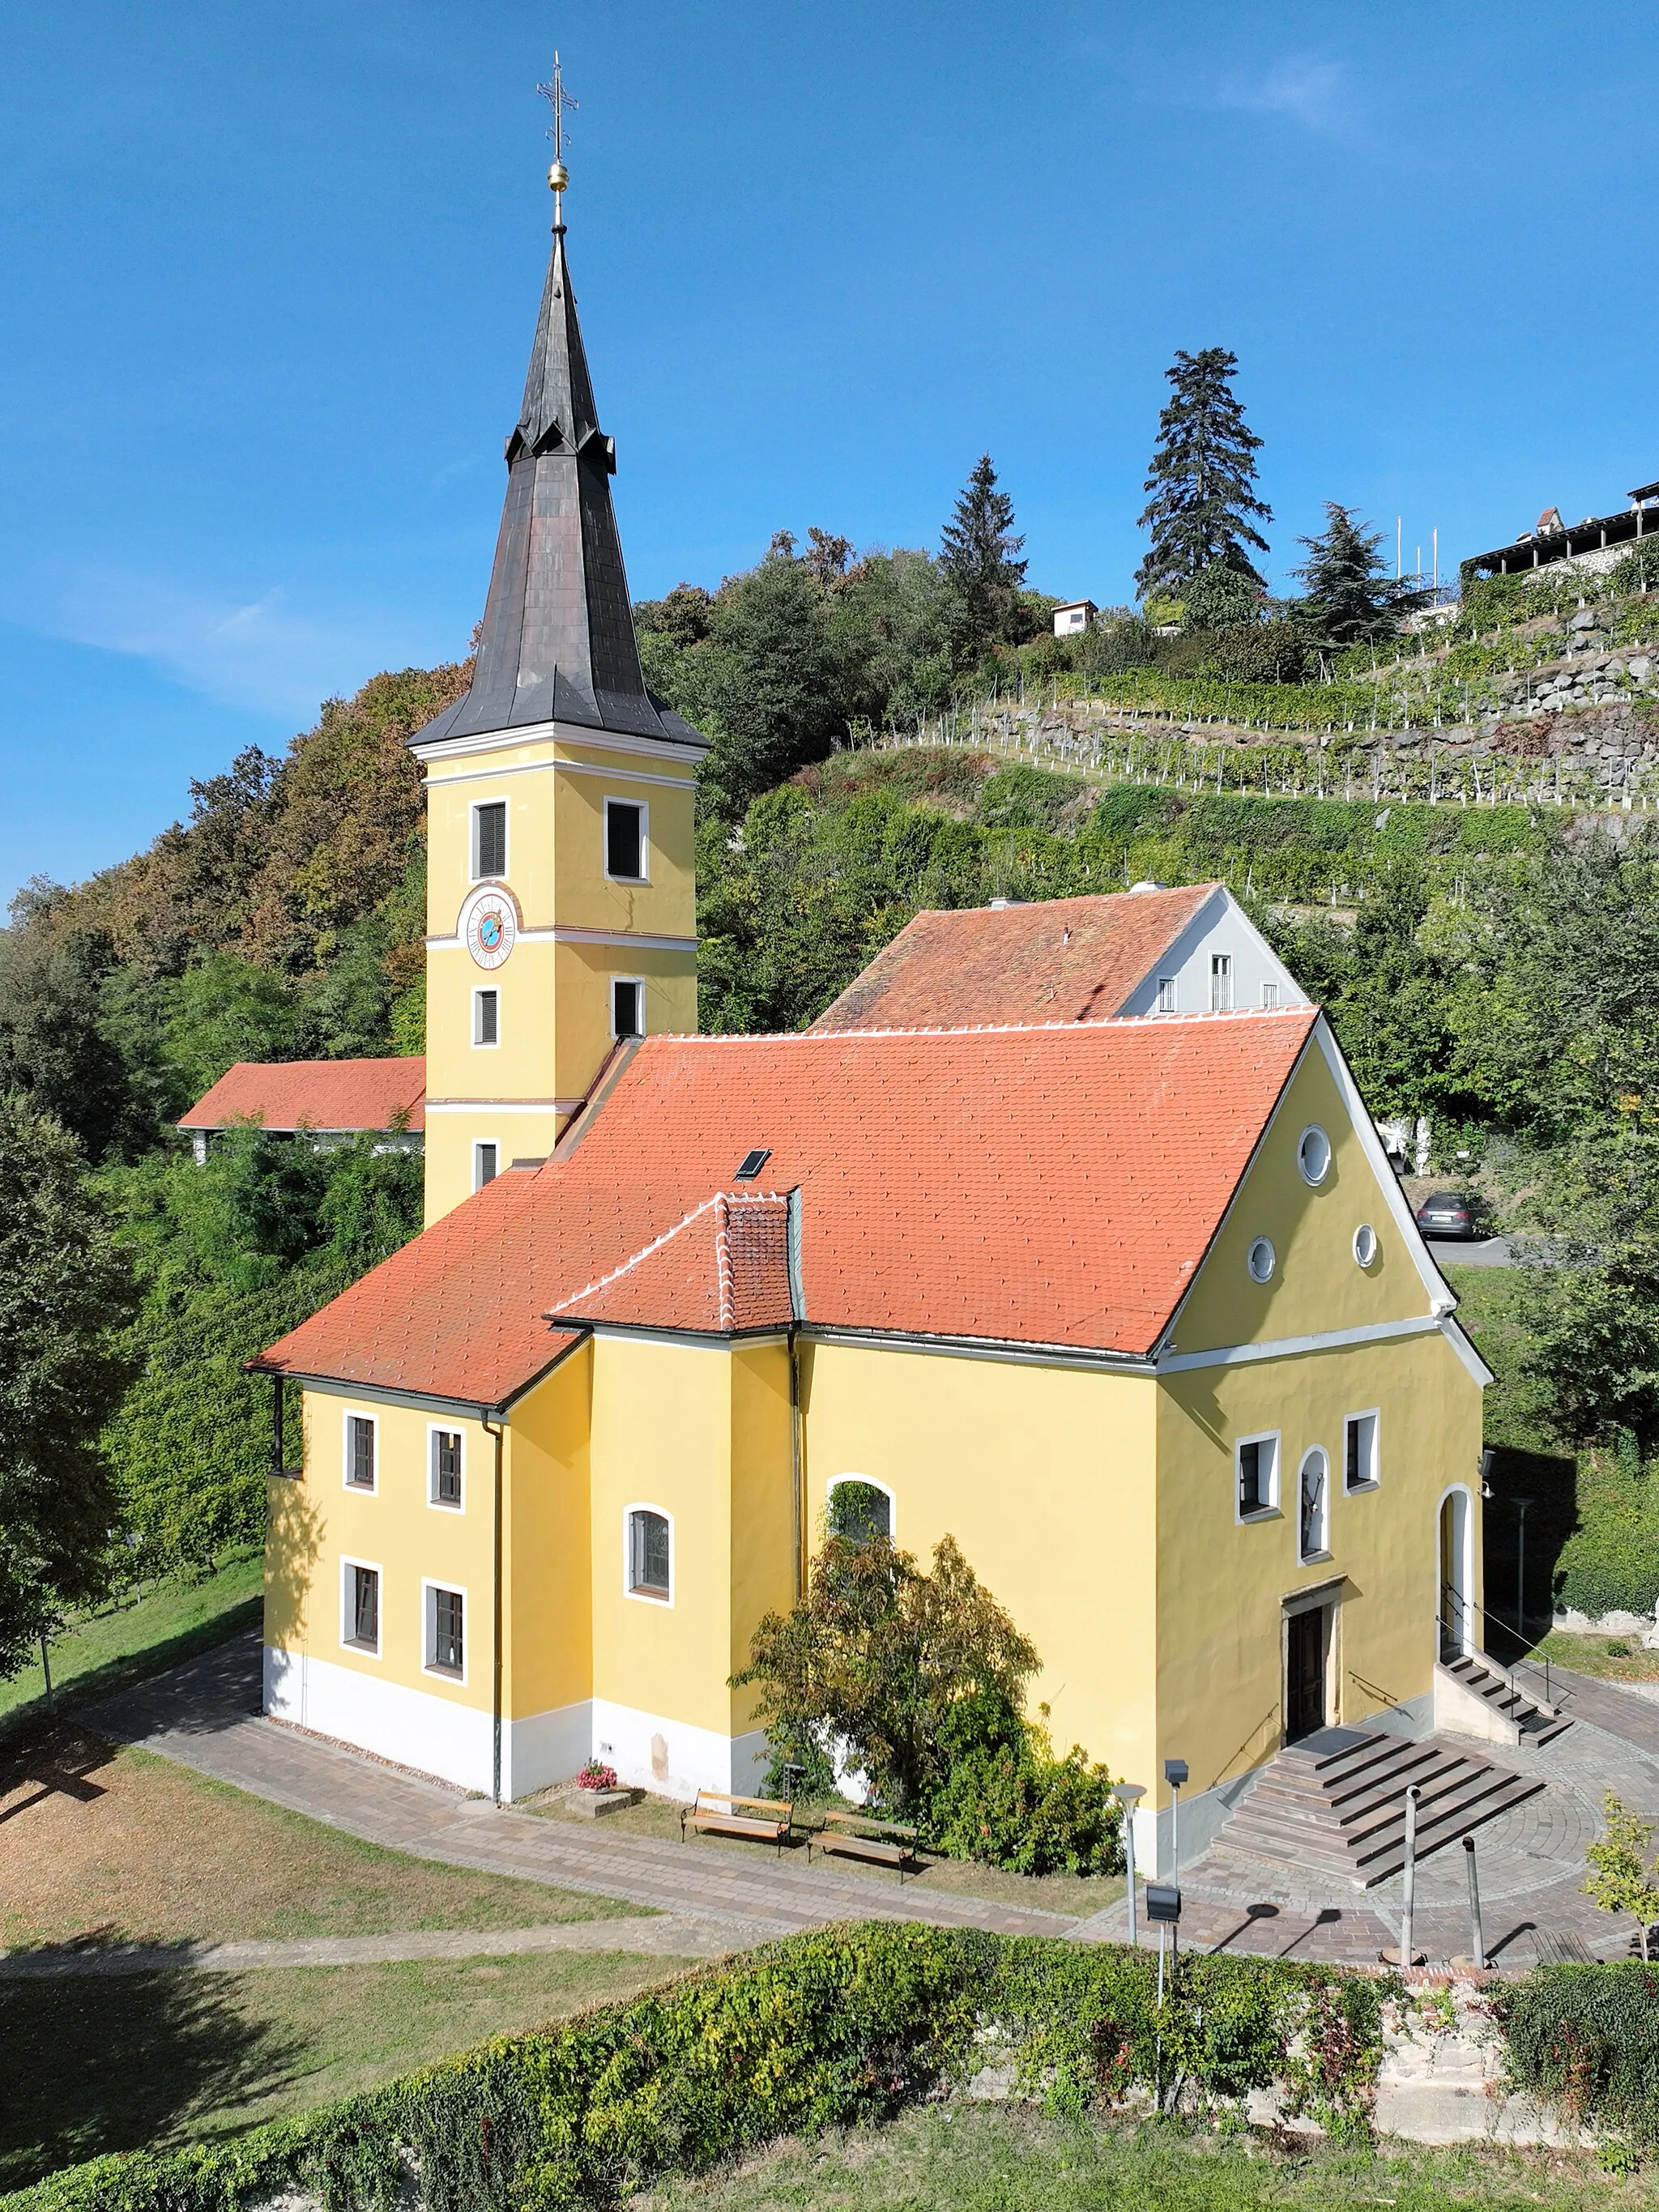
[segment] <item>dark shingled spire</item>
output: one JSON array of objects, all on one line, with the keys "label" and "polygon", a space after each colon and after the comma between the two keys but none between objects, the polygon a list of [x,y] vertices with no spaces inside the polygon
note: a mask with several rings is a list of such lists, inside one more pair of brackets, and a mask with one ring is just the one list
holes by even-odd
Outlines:
[{"label": "dark shingled spire", "polygon": [[566,259],[562,222],[556,228],[520,422],[507,441],[507,488],[472,683],[465,696],[414,734],[416,745],[557,720],[640,737],[706,744],[699,733],[645,690],[609,482],[616,465],[614,441],[600,432]]}]

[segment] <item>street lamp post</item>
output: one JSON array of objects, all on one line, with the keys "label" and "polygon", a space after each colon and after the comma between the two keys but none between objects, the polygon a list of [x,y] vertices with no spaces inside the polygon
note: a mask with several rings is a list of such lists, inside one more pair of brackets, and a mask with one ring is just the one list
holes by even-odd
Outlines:
[{"label": "street lamp post", "polygon": [[1129,1946],[1138,1948],[1138,1925],[1133,1823],[1137,1806],[1146,1793],[1144,1786],[1123,1783],[1113,1786],[1111,1794],[1121,1810],[1121,1830],[1124,1844]]}]

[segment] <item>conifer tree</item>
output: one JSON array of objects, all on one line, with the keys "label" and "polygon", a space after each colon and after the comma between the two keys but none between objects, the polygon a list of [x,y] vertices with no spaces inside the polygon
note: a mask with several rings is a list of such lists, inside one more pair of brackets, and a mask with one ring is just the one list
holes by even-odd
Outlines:
[{"label": "conifer tree", "polygon": [[939,566],[946,586],[948,629],[952,659],[957,666],[972,665],[991,644],[1014,635],[1019,593],[1024,587],[1027,562],[1018,557],[1024,540],[1014,532],[1012,498],[999,489],[991,456],[982,454],[957,501],[953,514],[942,531]]},{"label": "conifer tree", "polygon": [[1166,375],[1174,394],[1160,415],[1158,440],[1144,489],[1153,495],[1139,521],[1152,535],[1152,546],[1137,572],[1136,581],[1142,599],[1159,592],[1176,592],[1211,563],[1221,562],[1263,586],[1247,547],[1266,553],[1268,545],[1254,524],[1272,520],[1271,510],[1255,495],[1255,454],[1262,441],[1249,428],[1231,384],[1237,357],[1226,349],[1211,346],[1195,354],[1178,351]]},{"label": "conifer tree", "polygon": [[1388,576],[1380,533],[1367,532],[1354,511],[1334,501],[1326,501],[1327,528],[1317,536],[1297,540],[1310,553],[1306,564],[1292,572],[1307,587],[1297,615],[1317,641],[1334,646],[1368,641],[1394,635],[1403,616],[1427,604],[1431,593],[1407,580]]}]

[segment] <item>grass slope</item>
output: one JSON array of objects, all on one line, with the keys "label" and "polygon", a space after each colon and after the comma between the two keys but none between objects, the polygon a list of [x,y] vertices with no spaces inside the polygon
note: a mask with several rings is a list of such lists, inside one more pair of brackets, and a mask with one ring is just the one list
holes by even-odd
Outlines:
[{"label": "grass slope", "polygon": [[632,1993],[673,1972],[678,1961],[606,1954],[551,1956],[269,1971],[240,1975],[184,1972],[106,1979],[89,1977],[0,1984],[0,2189],[19,2189],[59,2167],[109,2152],[213,2139],[367,2089],[456,2050]]},{"label": "grass slope", "polygon": [[675,2181],[635,2203],[641,2212],[1252,2212],[1252,2208],[1392,2205],[1402,2212],[1490,2212],[1546,2204],[1560,2212],[1597,2212],[1617,2206],[1632,2212],[1659,2203],[1652,2182],[1612,2180],[1583,2155],[1465,2151],[1373,2156],[1318,2147],[1188,2134],[1170,2124],[1127,2128],[1060,2121],[1020,2107],[956,2105],[911,2112],[886,2130],[842,2133],[813,2143],[784,2142],[704,2181]]},{"label": "grass slope", "polygon": [[[49,1646],[56,1712],[69,1710],[143,1679],[261,1621],[263,1559],[258,1551],[243,1550],[229,1556],[215,1574],[198,1583],[168,1583],[136,1603],[82,1620]],[[38,1662],[0,1684],[0,1739],[33,1727],[49,1714],[42,1672]]]},{"label": "grass slope", "polygon": [[74,1946],[380,1933],[417,1929],[486,1929],[635,1915],[635,1907],[535,1882],[441,1865],[372,1845],[152,1755],[64,1729],[0,1763],[0,1934],[8,1945]]}]

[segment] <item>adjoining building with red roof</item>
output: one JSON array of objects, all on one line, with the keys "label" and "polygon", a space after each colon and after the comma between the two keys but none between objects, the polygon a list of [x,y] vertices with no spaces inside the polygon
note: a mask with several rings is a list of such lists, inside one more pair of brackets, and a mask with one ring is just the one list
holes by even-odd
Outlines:
[{"label": "adjoining building with red roof", "polygon": [[[269,1127],[427,1126],[425,1231],[252,1364],[274,1379],[277,1418],[265,1614],[265,1709],[276,1717],[504,1800],[572,1775],[595,1756],[648,1790],[753,1790],[768,1763],[750,1692],[732,1688],[762,1618],[799,1598],[843,1484],[903,1549],[925,1557],[949,1534],[1037,1649],[1053,1732],[1145,1788],[1143,1851],[1165,1847],[1165,1759],[1188,1763],[1182,1839],[1201,1844],[1274,1752],[1332,1723],[1421,1734],[1450,1680],[1438,1660],[1479,1638],[1481,1365],[1407,1206],[1328,1028],[1220,885],[917,916],[805,1035],[702,1038],[695,1029],[694,774],[703,741],[643,687],[609,495],[616,448],[599,430],[557,222],[471,692],[411,741],[428,788],[428,1060],[410,1063],[234,1070],[190,1119],[259,1118]],[[299,1449],[284,1451],[284,1402],[298,1399]]]},{"label": "adjoining building with red roof", "polygon": [[205,1158],[210,1138],[234,1126],[256,1126],[274,1133],[306,1136],[321,1141],[362,1133],[383,1134],[388,1143],[419,1152],[424,1129],[425,1060],[422,1056],[234,1064],[177,1125],[192,1136],[198,1161]]}]

